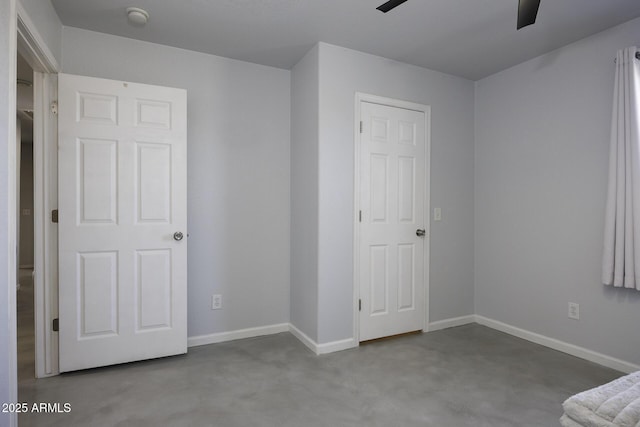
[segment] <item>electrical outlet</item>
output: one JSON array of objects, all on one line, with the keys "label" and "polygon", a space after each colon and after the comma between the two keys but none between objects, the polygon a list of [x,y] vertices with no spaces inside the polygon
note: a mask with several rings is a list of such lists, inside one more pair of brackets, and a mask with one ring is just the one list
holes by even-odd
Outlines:
[{"label": "electrical outlet", "polygon": [[211,309],[214,310],[222,309],[222,295],[216,294],[214,295],[212,295],[212,300]]},{"label": "electrical outlet", "polygon": [[568,317],[572,319],[579,320],[579,304],[577,303],[569,302],[568,305]]}]

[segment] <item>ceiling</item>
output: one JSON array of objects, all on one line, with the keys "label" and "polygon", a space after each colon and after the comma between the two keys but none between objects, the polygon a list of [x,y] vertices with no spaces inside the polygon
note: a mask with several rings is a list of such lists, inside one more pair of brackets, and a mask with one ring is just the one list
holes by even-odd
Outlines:
[{"label": "ceiling", "polygon": [[[285,69],[291,69],[313,45],[321,41],[369,53],[470,79],[477,80],[590,35],[640,16],[640,0],[542,0],[536,24],[516,32],[516,23],[518,0],[410,0],[385,15],[375,9],[385,0],[79,0],[51,0],[64,25],[168,45]],[[127,22],[125,9],[130,6],[143,7],[151,15],[145,28],[135,27]]]}]

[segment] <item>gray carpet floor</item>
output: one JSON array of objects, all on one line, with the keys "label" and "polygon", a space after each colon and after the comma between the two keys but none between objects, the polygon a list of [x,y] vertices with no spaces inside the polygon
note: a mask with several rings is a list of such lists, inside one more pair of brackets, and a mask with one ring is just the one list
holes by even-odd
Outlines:
[{"label": "gray carpet floor", "polygon": [[79,372],[38,380],[22,378],[19,385],[20,402],[70,403],[72,412],[49,414],[30,413],[19,416],[20,426],[188,426],[251,427],[430,426],[445,427],[558,426],[562,402],[570,395],[620,377],[622,373],[474,324],[426,334],[405,336],[362,345],[358,348],[317,357],[288,333],[192,348],[186,355]]}]

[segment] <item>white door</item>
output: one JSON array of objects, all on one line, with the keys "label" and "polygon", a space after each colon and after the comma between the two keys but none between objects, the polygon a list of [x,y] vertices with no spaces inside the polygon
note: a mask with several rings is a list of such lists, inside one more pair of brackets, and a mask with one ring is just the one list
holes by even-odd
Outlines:
[{"label": "white door", "polygon": [[425,256],[427,219],[425,213],[426,165],[425,112],[366,102],[361,102],[360,170],[359,270],[360,286],[360,341],[364,341],[423,329],[425,304],[424,292],[425,274]]},{"label": "white door", "polygon": [[89,368],[184,353],[187,349],[186,112],[186,90],[78,76],[59,74],[59,354],[60,372]]}]

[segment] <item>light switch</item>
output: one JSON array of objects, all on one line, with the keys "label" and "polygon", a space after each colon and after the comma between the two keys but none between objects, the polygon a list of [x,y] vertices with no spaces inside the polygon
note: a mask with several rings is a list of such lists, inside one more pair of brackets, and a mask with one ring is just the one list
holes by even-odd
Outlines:
[{"label": "light switch", "polygon": [[441,208],[434,208],[434,221],[441,221],[442,219],[442,215]]}]

